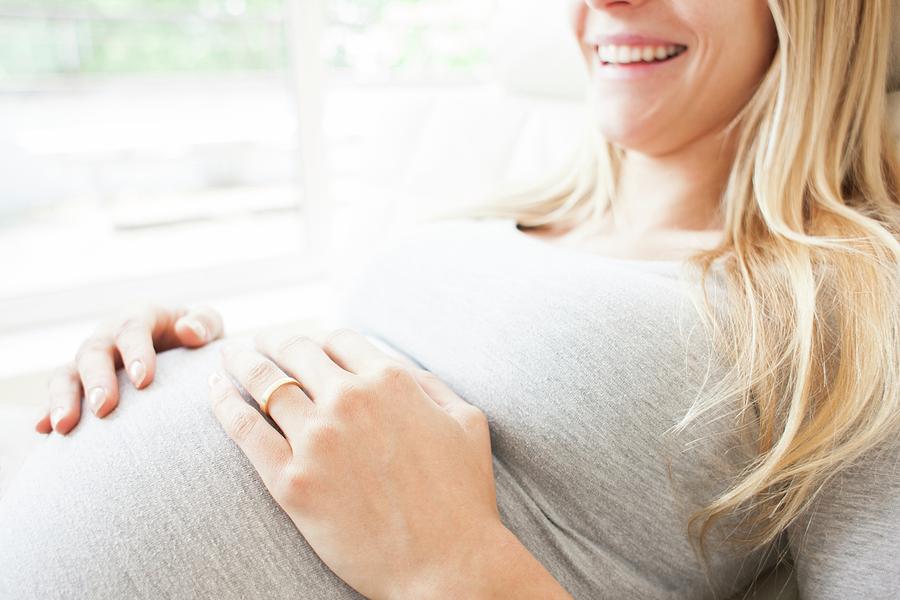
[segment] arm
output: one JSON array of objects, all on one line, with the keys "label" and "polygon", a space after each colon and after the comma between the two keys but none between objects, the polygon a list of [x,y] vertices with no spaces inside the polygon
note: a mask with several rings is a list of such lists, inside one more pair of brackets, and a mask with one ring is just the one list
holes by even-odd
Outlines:
[{"label": "arm", "polygon": [[900,443],[892,440],[891,444],[866,454],[852,466],[829,481],[812,507],[789,531],[789,541],[796,568],[800,597],[804,599],[826,600],[852,598],[883,599],[900,597]]}]

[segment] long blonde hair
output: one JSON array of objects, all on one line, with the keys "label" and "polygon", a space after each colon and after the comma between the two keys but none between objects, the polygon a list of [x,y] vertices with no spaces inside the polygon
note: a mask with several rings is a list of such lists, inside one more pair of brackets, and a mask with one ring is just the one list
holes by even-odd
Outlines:
[{"label": "long blonde hair", "polygon": [[[748,532],[739,539],[760,549],[775,540],[811,503],[828,479],[900,430],[900,164],[887,126],[886,89],[891,13],[890,0],[768,0],[779,42],[773,61],[751,100],[731,124],[739,137],[738,150],[719,204],[726,234],[718,247],[696,253],[687,260],[700,276],[699,295],[694,299],[708,333],[730,366],[726,376],[690,408],[679,428],[724,403],[735,403],[739,431],[748,431],[752,460],[727,490],[691,517],[687,527],[700,546],[713,524],[726,515],[740,514]],[[513,216],[522,226],[595,223],[613,209],[622,150],[600,139],[592,122],[572,162],[545,182],[509,190],[489,200],[441,216]],[[714,263],[721,264],[726,283],[727,313],[719,316],[708,300],[706,280]]]}]

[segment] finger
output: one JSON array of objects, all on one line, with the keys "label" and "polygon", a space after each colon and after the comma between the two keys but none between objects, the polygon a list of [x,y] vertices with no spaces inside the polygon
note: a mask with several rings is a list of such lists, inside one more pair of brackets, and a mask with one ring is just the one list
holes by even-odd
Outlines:
[{"label": "finger", "polygon": [[66,434],[77,424],[81,416],[81,384],[74,363],[68,363],[53,372],[48,382],[49,402],[48,419],[51,428],[61,434]]},{"label": "finger", "polygon": [[448,412],[458,412],[467,410],[469,407],[476,408],[466,401],[457,394],[443,381],[431,372],[421,369],[409,369],[421,387],[436,404]]},{"label": "finger", "polygon": [[221,337],[224,332],[223,320],[218,312],[207,306],[201,306],[189,310],[174,322],[174,333],[185,347],[198,347]]},{"label": "finger", "polygon": [[102,332],[98,332],[82,344],[76,356],[77,368],[85,395],[86,402],[90,410],[98,417],[103,417],[115,408],[118,402],[118,381],[116,376],[115,355],[114,343],[111,337]]},{"label": "finger", "polygon": [[160,309],[151,306],[127,318],[119,324],[114,335],[115,343],[127,373],[134,386],[139,389],[149,384],[154,377],[156,364],[156,353],[153,337],[154,330],[160,322],[170,317]]},{"label": "finger", "polygon": [[320,340],[323,350],[338,364],[348,371],[361,375],[378,372],[385,366],[394,365],[417,368],[415,364],[407,358],[395,353],[388,354],[383,350],[384,346],[378,346],[361,333],[348,328],[341,328],[328,333]]},{"label": "finger", "polygon": [[[257,337],[257,348],[283,366],[287,365],[300,358],[295,359],[295,355],[308,351],[313,357],[321,356],[319,350],[325,353],[327,361],[348,372],[361,375],[370,372],[377,371],[379,367],[389,362],[396,363],[393,359],[370,343],[359,333],[347,328],[330,330],[314,326],[305,326],[300,330],[293,328],[288,331],[266,333]],[[324,368],[327,373],[333,366],[325,364]]]},{"label": "finger", "polygon": [[432,373],[421,369],[414,369],[413,374],[419,384],[432,400],[451,417],[474,439],[480,443],[490,445],[490,434],[487,417],[480,409],[469,403],[457,394],[445,383]]},{"label": "finger", "polygon": [[214,373],[209,380],[211,401],[214,414],[230,437],[247,457],[258,473],[269,491],[273,493],[278,475],[289,462],[292,456],[291,449],[287,441],[272,428],[259,413],[245,402],[236,388],[224,377]]},{"label": "finger", "polygon": [[52,425],[50,419],[49,412],[45,412],[37,422],[35,425],[35,431],[42,434],[49,434],[52,430]]},{"label": "finger", "polygon": [[313,330],[305,328],[299,334],[295,328],[283,331],[275,331],[259,334],[255,337],[256,348],[263,354],[269,357],[287,373],[300,381],[304,389],[313,401],[325,394],[337,383],[351,377],[351,373],[335,363],[315,340],[305,334]]},{"label": "finger", "polygon": [[[441,380],[404,355],[383,344],[378,344],[372,339],[352,329],[344,328],[328,331],[314,326],[304,327],[304,331],[317,341],[335,363],[351,373],[362,374],[368,372],[376,372],[387,364],[399,364],[415,375],[420,384],[440,407],[472,407]],[[258,337],[258,342],[265,347],[278,346],[278,341],[286,339],[275,332]]]},{"label": "finger", "polygon": [[[385,356],[407,367],[420,368],[418,364],[408,357],[377,338],[365,335],[343,327],[329,327],[313,319],[292,324],[288,329],[266,330],[256,336],[257,347],[276,348],[281,343],[285,343],[290,335],[304,335],[314,340],[338,366],[351,373],[361,374],[368,362],[375,362],[370,371],[377,372],[385,362],[377,362]],[[349,346],[343,342],[346,337],[357,338],[356,343]],[[361,337],[362,343],[358,342]]]},{"label": "finger", "polygon": [[[224,366],[258,403],[264,401],[264,393],[278,380],[286,377],[286,373],[273,362],[259,353],[243,347],[236,343],[231,342],[223,346],[222,354]],[[305,423],[313,414],[314,408],[312,401],[302,389],[295,385],[282,385],[270,393],[267,406],[267,411],[289,439],[302,430]]]}]

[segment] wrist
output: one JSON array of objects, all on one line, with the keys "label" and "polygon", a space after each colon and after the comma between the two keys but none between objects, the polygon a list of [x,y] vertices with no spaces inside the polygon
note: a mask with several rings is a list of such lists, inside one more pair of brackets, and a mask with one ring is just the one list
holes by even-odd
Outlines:
[{"label": "wrist", "polygon": [[516,598],[567,599],[572,598],[543,566],[535,559],[513,533],[498,520],[477,529],[477,534],[468,543],[460,540],[454,553],[448,552],[442,555],[440,563],[433,568],[421,570],[408,585],[389,596],[393,600],[421,599],[430,600],[441,600],[461,598],[486,599],[516,597]]}]

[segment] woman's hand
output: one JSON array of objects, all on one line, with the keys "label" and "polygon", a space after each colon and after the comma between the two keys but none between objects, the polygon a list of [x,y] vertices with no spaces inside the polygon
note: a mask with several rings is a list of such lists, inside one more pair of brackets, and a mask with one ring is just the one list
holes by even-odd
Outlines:
[{"label": "woman's hand", "polygon": [[222,335],[223,327],[221,316],[215,310],[205,307],[189,309],[183,307],[171,308],[152,305],[125,311],[122,315],[102,323],[80,347],[74,360],[56,370],[49,380],[49,399],[47,411],[34,427],[39,433],[49,433],[54,430],[62,434],[68,433],[81,419],[82,396],[95,416],[102,418],[114,410],[118,403],[119,393],[116,369],[124,365],[132,382],[138,390],[149,385],[155,374],[156,352],[180,346],[193,347],[202,346]]},{"label": "woman's hand", "polygon": [[432,375],[382,352],[360,334],[344,328],[328,333],[306,325],[301,330],[257,335],[257,351],[230,343],[223,348],[224,367],[258,402],[269,385],[288,375],[303,385],[283,385],[271,392],[267,410],[284,433],[284,438],[247,404],[226,377],[213,374],[210,378],[212,410],[258,471],[263,482],[322,560],[340,577],[365,596],[376,598],[480,597],[511,593],[519,581],[536,597],[569,597],[501,523],[496,502],[488,424],[485,415]]}]

